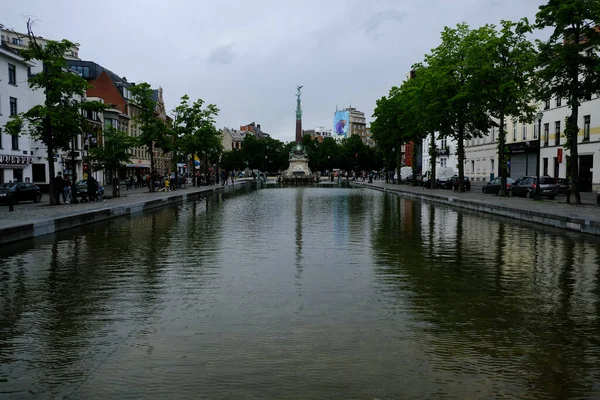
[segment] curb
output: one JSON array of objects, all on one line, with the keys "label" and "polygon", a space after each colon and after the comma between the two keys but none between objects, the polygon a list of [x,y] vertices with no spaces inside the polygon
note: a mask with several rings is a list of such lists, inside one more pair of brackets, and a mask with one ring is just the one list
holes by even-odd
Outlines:
[{"label": "curb", "polygon": [[600,236],[600,222],[583,218],[576,218],[550,214],[537,211],[529,211],[514,207],[509,207],[485,203],[474,200],[467,200],[451,196],[440,195],[424,193],[417,193],[400,189],[392,189],[353,182],[352,185],[356,185],[362,187],[389,193],[394,193],[402,196],[420,200],[449,206],[513,219],[526,222],[544,225],[592,235]]},{"label": "curb", "polygon": [[72,214],[54,217],[43,218],[19,224],[19,223],[6,227],[0,227],[0,244],[6,244],[45,235],[52,234],[57,232],[124,216],[177,204],[184,204],[190,201],[194,201],[206,194],[236,189],[247,185],[248,182],[243,181],[236,184],[235,187],[229,187],[217,186],[188,193],[178,194],[157,199],[150,199],[124,205],[107,206],[103,208],[92,210],[76,212]]}]

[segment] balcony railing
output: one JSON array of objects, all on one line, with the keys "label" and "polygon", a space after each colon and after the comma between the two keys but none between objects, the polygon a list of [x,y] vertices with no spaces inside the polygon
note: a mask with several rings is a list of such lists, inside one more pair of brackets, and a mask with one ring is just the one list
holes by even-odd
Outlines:
[{"label": "balcony railing", "polygon": [[444,156],[449,156],[450,152],[450,151],[449,147],[441,148],[437,148],[436,146],[435,154],[439,156],[446,155]]}]

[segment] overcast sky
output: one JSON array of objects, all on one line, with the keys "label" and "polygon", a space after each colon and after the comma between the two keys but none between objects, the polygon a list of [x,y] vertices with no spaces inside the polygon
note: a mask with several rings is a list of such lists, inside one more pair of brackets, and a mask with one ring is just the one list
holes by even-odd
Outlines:
[{"label": "overcast sky", "polygon": [[411,65],[422,60],[424,54],[439,44],[440,33],[444,26],[453,26],[463,21],[473,26],[527,17],[532,21],[542,0],[300,0],[104,0],[100,2],[78,1],[21,0],[3,8],[0,23],[24,32],[27,15],[36,19],[36,34],[52,39],[67,38],[80,44],[80,58],[98,63],[131,81],[147,81],[154,87],[163,86],[167,110],[172,110],[183,94],[217,104],[221,111],[218,120],[218,126],[236,127],[254,121],[274,137],[284,141],[293,140],[295,128],[296,85],[304,85],[302,98],[304,130],[320,126],[331,127],[335,109],[351,105],[364,112],[370,122],[376,99],[386,94],[391,86],[400,84]]}]

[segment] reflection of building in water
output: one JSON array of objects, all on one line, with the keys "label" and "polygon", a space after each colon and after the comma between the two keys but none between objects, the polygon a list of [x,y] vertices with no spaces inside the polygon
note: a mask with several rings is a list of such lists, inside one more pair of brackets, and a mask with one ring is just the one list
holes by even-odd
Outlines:
[{"label": "reflection of building in water", "polygon": [[456,211],[445,207],[441,207],[426,203],[420,203],[421,221],[422,236],[424,240],[430,241],[437,246],[441,247],[448,246],[455,246],[456,242],[458,219]]},{"label": "reflection of building in water", "polygon": [[348,193],[340,197],[339,201],[334,201],[333,206],[332,219],[333,217],[333,226],[334,236],[336,243],[347,243],[349,238],[348,237]]}]

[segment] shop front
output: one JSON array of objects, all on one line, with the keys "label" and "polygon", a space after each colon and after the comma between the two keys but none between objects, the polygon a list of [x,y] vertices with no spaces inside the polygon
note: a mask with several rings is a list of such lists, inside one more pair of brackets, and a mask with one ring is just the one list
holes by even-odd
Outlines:
[{"label": "shop front", "polygon": [[150,173],[150,161],[141,159],[133,159],[131,164],[126,164],[124,168],[119,172],[119,179],[128,179],[131,177],[136,176],[139,178]]},{"label": "shop front", "polygon": [[538,160],[537,154],[538,146],[538,141],[526,141],[522,142],[512,143],[508,144],[508,149],[510,158],[509,165],[509,176],[514,179],[524,176],[535,176],[537,172],[536,168]]},{"label": "shop front", "polygon": [[0,183],[17,182],[31,182],[31,173],[33,160],[33,156],[24,156],[4,155],[0,154]]}]

